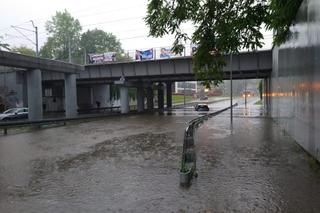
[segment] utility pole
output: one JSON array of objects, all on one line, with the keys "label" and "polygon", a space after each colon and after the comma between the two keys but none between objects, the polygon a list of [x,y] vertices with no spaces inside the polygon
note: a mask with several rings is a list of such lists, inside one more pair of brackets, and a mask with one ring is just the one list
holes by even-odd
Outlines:
[{"label": "utility pole", "polygon": [[230,53],[230,108],[231,106],[230,111],[230,115],[231,127],[232,129],[233,121],[233,106],[232,108],[233,104],[233,84],[232,79],[233,81],[232,76],[233,62],[232,53]]},{"label": "utility pole", "polygon": [[[38,46],[39,48],[38,41],[38,27],[34,25],[34,23],[31,19],[30,21],[35,29],[36,30],[32,30],[16,26],[11,25],[11,27],[24,37],[24,38],[34,45],[35,45],[36,49],[36,55],[38,58],[39,54],[39,50]],[[28,36],[24,34],[21,30],[27,31],[35,33],[35,42],[28,37]]]},{"label": "utility pole", "polygon": [[247,83],[245,78],[244,82],[245,80],[245,108],[247,108],[247,95],[248,97],[247,88]]},{"label": "utility pole", "polygon": [[185,94],[186,96],[186,82],[184,82],[184,109],[186,105],[186,99]]},{"label": "utility pole", "polygon": [[38,27],[34,25],[34,23],[31,19],[30,21],[35,29],[35,35],[36,45],[35,43],[36,47],[36,57],[39,57],[38,40]]}]

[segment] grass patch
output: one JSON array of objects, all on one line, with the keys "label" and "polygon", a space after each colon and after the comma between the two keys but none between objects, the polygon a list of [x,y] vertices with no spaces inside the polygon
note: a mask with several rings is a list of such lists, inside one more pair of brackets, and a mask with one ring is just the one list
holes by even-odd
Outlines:
[{"label": "grass patch", "polygon": [[263,104],[262,100],[260,100],[254,103],[256,104],[253,105],[262,105]]},{"label": "grass patch", "polygon": [[[182,95],[173,94],[172,97],[172,101],[174,104],[179,103],[183,103],[184,101],[184,96]],[[193,96],[185,96],[186,103],[187,102],[188,102],[192,100],[193,100]]]}]

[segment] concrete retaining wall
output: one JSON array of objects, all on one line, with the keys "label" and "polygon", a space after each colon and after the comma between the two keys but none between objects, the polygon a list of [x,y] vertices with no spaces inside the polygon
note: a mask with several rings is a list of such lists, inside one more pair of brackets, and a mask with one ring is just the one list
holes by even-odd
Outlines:
[{"label": "concrete retaining wall", "polygon": [[320,161],[320,0],[304,0],[293,24],[291,28],[292,36],[286,43],[273,49],[273,68],[271,84],[271,115],[301,146]]}]

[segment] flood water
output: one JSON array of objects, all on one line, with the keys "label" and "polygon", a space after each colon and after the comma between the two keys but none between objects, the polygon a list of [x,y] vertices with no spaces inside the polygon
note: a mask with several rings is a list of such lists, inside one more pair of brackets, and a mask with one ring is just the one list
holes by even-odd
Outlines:
[{"label": "flood water", "polygon": [[[15,134],[0,137],[0,212],[207,212],[320,212],[320,170],[317,164],[288,136],[270,119],[262,117],[261,108],[252,104],[245,110],[242,104],[234,110],[235,117],[232,131],[228,111],[205,122],[198,130],[196,134],[197,167],[199,175],[197,179],[193,179],[191,187],[186,189],[179,186],[179,170],[184,130],[188,121],[199,115],[191,109],[177,110],[161,115],[155,114],[108,118],[65,126]],[[212,111],[227,104],[227,102],[211,106]]]}]

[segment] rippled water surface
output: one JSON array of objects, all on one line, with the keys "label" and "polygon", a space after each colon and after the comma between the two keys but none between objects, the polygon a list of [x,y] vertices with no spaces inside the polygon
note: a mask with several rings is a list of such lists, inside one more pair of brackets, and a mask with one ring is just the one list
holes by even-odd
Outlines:
[{"label": "rippled water surface", "polygon": [[[235,111],[233,130],[230,129],[229,111],[224,113],[205,122],[198,130],[196,136],[197,164],[199,177],[193,180],[191,187],[187,189],[179,187],[179,169],[182,147],[183,131],[187,122],[198,115],[192,111],[176,111],[162,115],[141,115],[117,118],[108,118],[100,120],[0,137],[0,212],[320,212],[320,172],[317,165],[286,135],[268,118],[256,117],[243,117],[244,109],[240,105]],[[249,112],[260,116],[260,110],[253,107]]]}]

